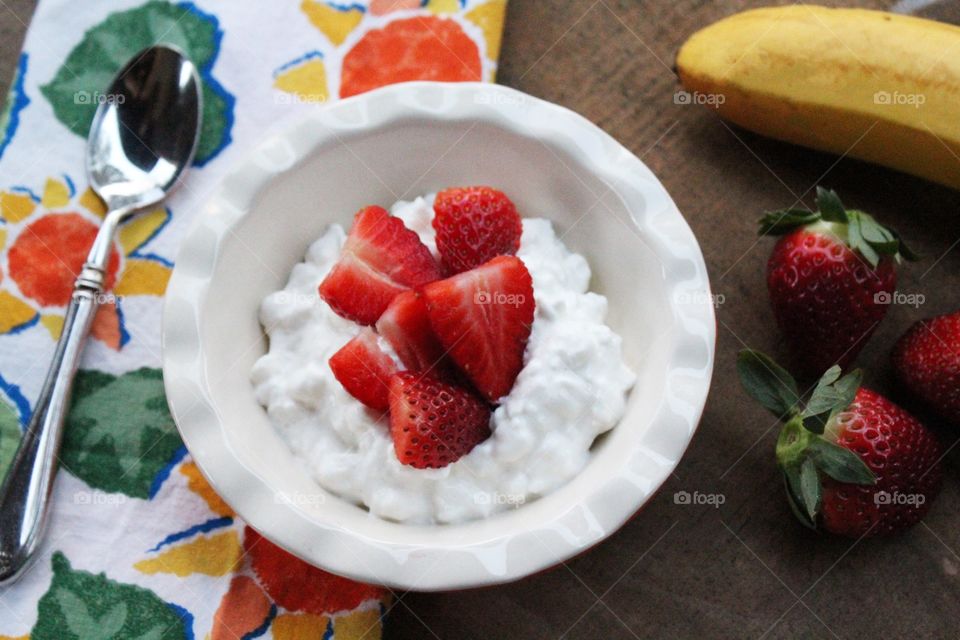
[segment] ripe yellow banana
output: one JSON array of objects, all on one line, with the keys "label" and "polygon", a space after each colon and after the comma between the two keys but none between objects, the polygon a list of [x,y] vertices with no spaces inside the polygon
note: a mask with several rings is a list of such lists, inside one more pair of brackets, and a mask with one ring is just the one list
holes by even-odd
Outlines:
[{"label": "ripe yellow banana", "polygon": [[749,11],[726,18],[694,34],[679,51],[677,65],[681,81],[694,100],[717,108],[721,116],[749,130],[794,143],[881,164],[960,189],[960,27],[917,18],[876,11],[828,8],[811,5],[795,5]]}]

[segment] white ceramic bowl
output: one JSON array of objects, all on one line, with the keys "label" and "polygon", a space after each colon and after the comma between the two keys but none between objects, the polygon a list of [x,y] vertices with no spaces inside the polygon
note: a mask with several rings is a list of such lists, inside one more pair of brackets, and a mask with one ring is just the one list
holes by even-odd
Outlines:
[{"label": "white ceramic bowl", "polygon": [[[249,524],[271,540],[312,564],[351,578],[405,589],[434,590],[465,588],[515,580],[561,562],[609,536],[646,503],[679,462],[700,420],[712,373],[716,325],[705,264],[695,238],[661,183],[639,159],[592,123],[568,110],[504,87],[482,84],[413,83],[395,86],[331,104],[283,134],[270,137],[225,180],[185,237],[167,293],[164,317],[164,379],[170,407],[189,450],[216,490]],[[389,204],[449,186],[488,183],[506,191],[525,215],[551,218],[570,248],[585,255],[593,270],[592,289],[609,297],[609,324],[622,336],[626,361],[639,375],[622,422],[594,444],[591,463],[571,482],[545,497],[482,521],[440,526],[413,526],[384,521],[326,492],[290,452],[254,398],[248,374],[268,345],[257,318],[261,299],[282,287],[309,245],[332,221],[347,225],[361,205]]]}]

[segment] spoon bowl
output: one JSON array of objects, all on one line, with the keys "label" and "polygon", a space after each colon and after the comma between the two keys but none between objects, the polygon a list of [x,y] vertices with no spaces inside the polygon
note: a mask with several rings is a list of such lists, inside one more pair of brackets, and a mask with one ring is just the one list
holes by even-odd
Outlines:
[{"label": "spoon bowl", "polygon": [[113,211],[130,212],[159,202],[175,185],[182,172],[192,161],[198,141],[202,100],[200,80],[195,65],[174,48],[160,44],[140,52],[115,77],[96,113],[90,129],[86,163],[91,186]]}]

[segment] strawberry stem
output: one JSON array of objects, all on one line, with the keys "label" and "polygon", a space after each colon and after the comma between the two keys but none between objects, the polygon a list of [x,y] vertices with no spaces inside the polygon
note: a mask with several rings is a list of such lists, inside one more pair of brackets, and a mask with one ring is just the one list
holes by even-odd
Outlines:
[{"label": "strawberry stem", "polygon": [[766,213],[759,221],[759,235],[785,235],[803,227],[813,232],[826,233],[837,238],[852,250],[859,252],[872,267],[877,267],[884,256],[889,256],[896,260],[916,261],[919,257],[907,247],[898,233],[893,229],[880,224],[871,215],[859,210],[846,209],[835,191],[817,187],[816,210],[790,209]]},{"label": "strawberry stem", "polygon": [[793,416],[783,427],[778,438],[775,451],[778,462],[783,469],[799,467],[806,455],[808,447],[816,435],[804,427],[802,416]]}]

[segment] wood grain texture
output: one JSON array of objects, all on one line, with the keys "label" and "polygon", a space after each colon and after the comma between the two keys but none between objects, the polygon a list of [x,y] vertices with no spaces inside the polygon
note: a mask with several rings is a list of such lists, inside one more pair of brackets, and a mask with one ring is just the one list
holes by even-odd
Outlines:
[{"label": "wood grain texture", "polygon": [[[836,188],[849,205],[865,209],[897,228],[926,259],[901,270],[900,291],[926,296],[921,307],[894,306],[861,357],[869,385],[905,401],[890,375],[889,347],[914,320],[960,308],[960,194],[888,170],[771,141],[725,125],[707,108],[674,103],[678,85],[672,67],[676,49],[689,34],[724,16],[763,3],[741,0],[510,0],[499,82],[579,111],[639,155],[663,181],[700,240],[720,303],[716,376],[702,424],[678,470],[646,509],[606,542],[565,565],[512,585],[448,594],[399,594],[385,629],[387,639],[474,639],[787,638],[956,637],[960,618],[960,446],[947,453],[944,490],[926,521],[897,539],[853,542],[811,534],[793,522],[772,457],[776,431],[769,416],[741,393],[734,369],[735,355],[745,344],[783,356],[766,298],[763,273],[772,242],[755,240],[755,220],[763,211],[811,201],[817,183]],[[2,0],[0,7],[0,83],[9,80],[32,0]],[[674,504],[675,491],[721,494],[726,500],[720,508]],[[927,14],[956,21],[960,16],[960,2],[952,2]],[[842,4],[887,9],[893,2],[858,1]],[[958,436],[943,428],[936,430],[947,448]]]},{"label": "wood grain texture", "polygon": [[[691,33],[731,13],[768,3],[726,0],[510,0],[499,82],[579,111],[630,148],[662,179],[701,242],[715,291],[720,297],[716,372],[704,419],[682,463],[650,505],[612,538],[561,567],[512,585],[450,594],[407,594],[392,610],[386,637],[392,640],[437,637],[445,639],[534,638],[604,639],[956,637],[960,603],[960,490],[957,448],[947,455],[945,488],[925,523],[895,539],[853,543],[809,533],[793,521],[772,455],[776,431],[769,416],[742,393],[735,372],[735,355],[745,344],[784,356],[767,302],[763,272],[773,241],[756,241],[755,221],[763,211],[813,201],[813,189],[818,182],[837,189],[847,203],[867,210],[901,230],[927,258],[901,270],[900,290],[926,294],[922,308],[894,307],[860,358],[870,385],[902,399],[890,376],[889,347],[916,318],[960,309],[960,194],[888,170],[771,141],[723,124],[709,108],[674,104],[678,83],[672,68],[676,50]],[[727,501],[719,508],[674,504],[674,492],[721,493]],[[938,17],[958,19],[960,2],[939,8]],[[888,8],[893,2],[843,2],[869,8]],[[957,436],[940,429],[946,448]]]},{"label": "wood grain texture", "polygon": [[36,0],[0,0],[0,100],[4,100],[16,67],[26,31],[36,5]]}]

